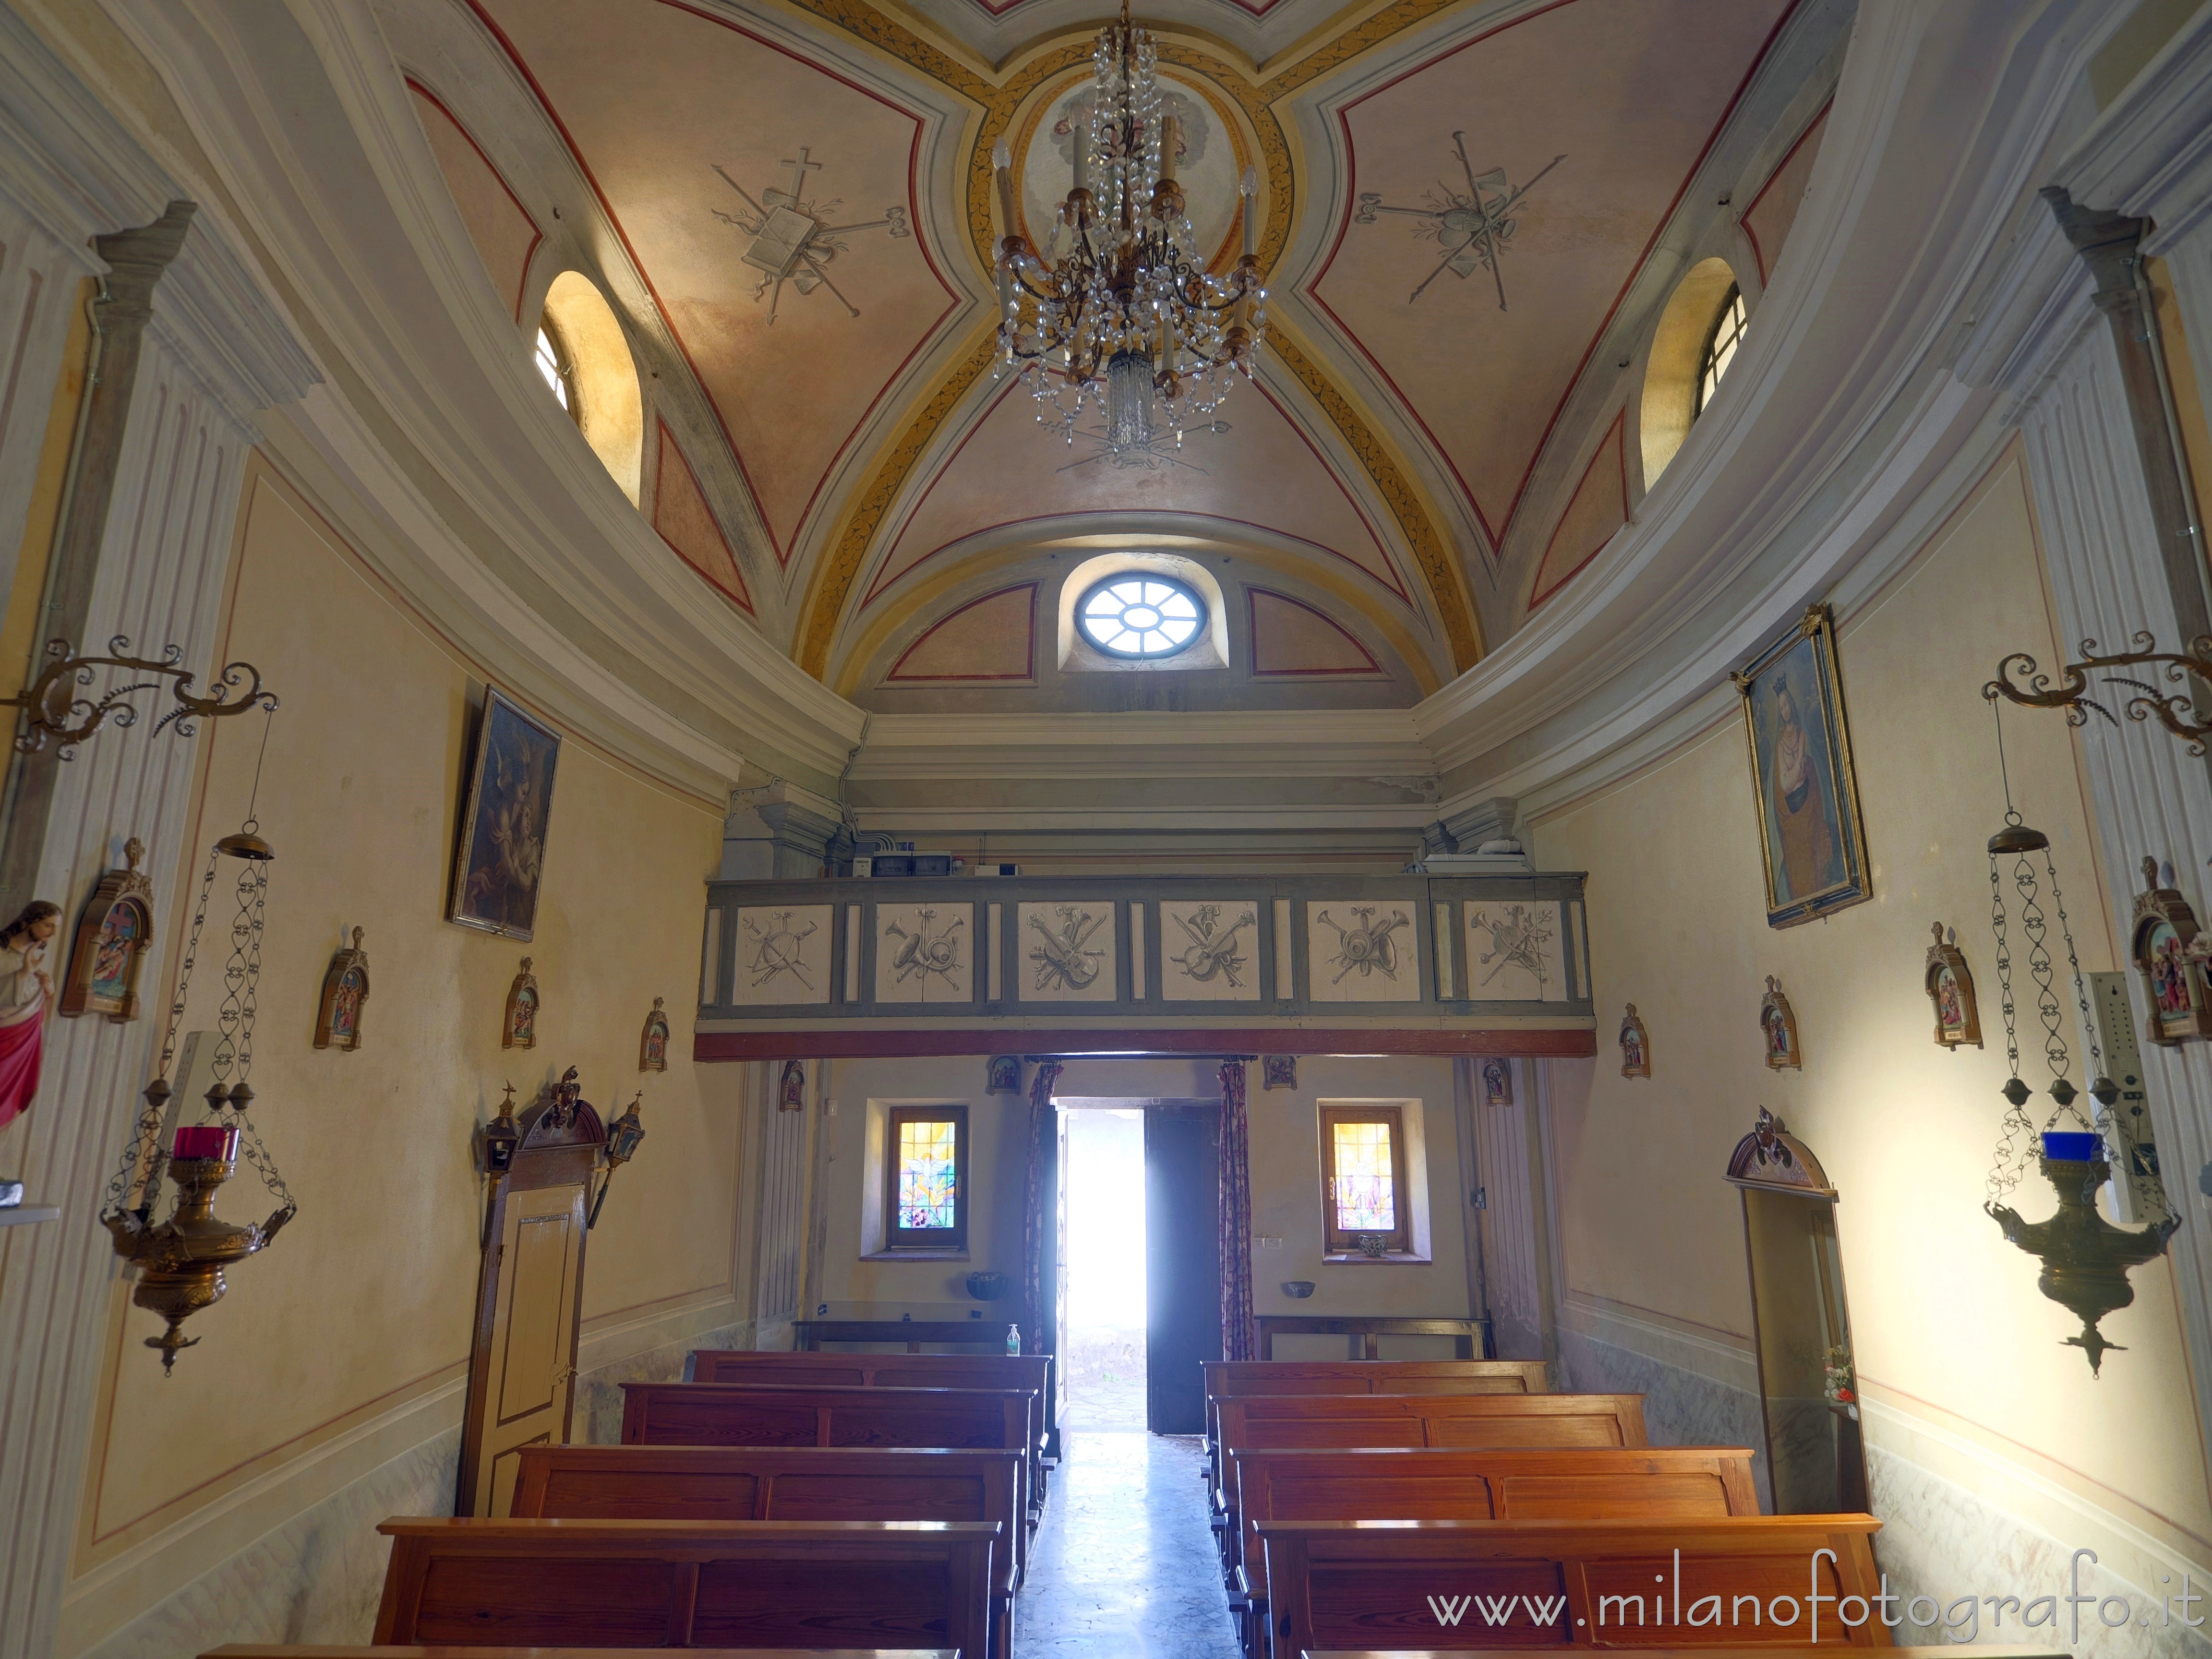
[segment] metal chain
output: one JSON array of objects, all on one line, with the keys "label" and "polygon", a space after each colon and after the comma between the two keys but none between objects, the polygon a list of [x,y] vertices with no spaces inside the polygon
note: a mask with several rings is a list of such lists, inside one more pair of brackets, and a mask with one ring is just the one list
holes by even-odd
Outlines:
[{"label": "metal chain", "polygon": [[[1992,892],[1991,925],[1996,941],[1996,963],[2011,1082],[2018,1084],[2019,1054],[2016,1030],[2016,1010],[2012,976],[2013,962],[1997,859],[1994,851],[1990,856],[1990,878]],[[2033,1123],[2026,1115],[2024,1103],[2012,1104],[2008,1096],[2008,1109],[2001,1126],[2001,1134],[1985,1184],[1988,1198],[1992,1202],[2003,1197],[2020,1183],[2024,1170],[2026,1152],[2014,1151],[2014,1141],[2022,1133],[2033,1134]],[[2017,813],[2008,812],[2008,820],[2017,822]]]},{"label": "metal chain", "polygon": [[[137,1117],[130,1143],[122,1155],[103,1201],[102,1215],[123,1213],[127,1198],[135,1188],[142,1192],[142,1207],[149,1207],[168,1158],[158,1144],[165,1104],[149,1098]],[[211,851],[200,887],[157,1069],[157,1079],[167,1079],[173,1060],[177,1037],[185,1008],[219,854]],[[142,1164],[146,1167],[143,1183],[137,1178]]]}]

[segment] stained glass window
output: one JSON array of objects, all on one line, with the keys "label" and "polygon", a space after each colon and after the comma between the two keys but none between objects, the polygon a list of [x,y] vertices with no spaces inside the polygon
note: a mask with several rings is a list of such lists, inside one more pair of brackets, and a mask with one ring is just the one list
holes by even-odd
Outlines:
[{"label": "stained glass window", "polygon": [[896,1106],[887,1115],[884,1204],[885,1210],[887,1249],[965,1249],[967,1127],[963,1106]]},{"label": "stained glass window", "polygon": [[908,1120],[899,1125],[897,1226],[907,1231],[948,1231],[956,1224],[958,1176],[956,1152],[957,1127],[953,1121]]},{"label": "stained glass window", "polygon": [[1393,1103],[1323,1102],[1321,1106],[1323,1219],[1327,1250],[1332,1254],[1395,1255],[1410,1251],[1412,1231],[1407,1207],[1407,1158],[1401,1106]]},{"label": "stained glass window", "polygon": [[1397,1224],[1391,1125],[1382,1121],[1338,1121],[1332,1125],[1334,1158],[1334,1200],[1337,1229],[1346,1232],[1394,1231]]}]

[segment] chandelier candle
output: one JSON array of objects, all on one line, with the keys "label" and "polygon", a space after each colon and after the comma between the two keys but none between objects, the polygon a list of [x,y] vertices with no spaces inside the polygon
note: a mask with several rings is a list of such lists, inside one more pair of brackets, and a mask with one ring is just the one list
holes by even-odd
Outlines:
[{"label": "chandelier candle", "polygon": [[1265,297],[1255,250],[1256,173],[1248,167],[1241,181],[1244,252],[1226,276],[1208,270],[1176,176],[1180,125],[1164,107],[1156,77],[1157,50],[1149,32],[1133,24],[1125,9],[1097,38],[1088,131],[1078,131],[1071,185],[1041,251],[1018,228],[1010,148],[1001,140],[992,155],[1002,225],[995,269],[1001,308],[1000,374],[1012,369],[1030,386],[1042,424],[1073,441],[1086,416],[1100,416],[1101,425],[1081,429],[1115,465],[1165,465],[1190,425],[1225,431],[1212,416],[1237,377],[1249,378],[1265,331]]}]

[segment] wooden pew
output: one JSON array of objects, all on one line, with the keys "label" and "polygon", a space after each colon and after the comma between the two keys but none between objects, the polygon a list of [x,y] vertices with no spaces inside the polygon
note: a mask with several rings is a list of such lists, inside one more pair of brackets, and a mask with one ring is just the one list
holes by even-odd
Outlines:
[{"label": "wooden pew", "polygon": [[[1220,1453],[1234,1449],[1346,1449],[1371,1448],[1643,1447],[1648,1443],[1639,1395],[1592,1395],[1231,1396],[1218,1401]],[[1218,1540],[1227,1578],[1237,1521],[1236,1496],[1216,1473],[1213,1498]]]},{"label": "wooden pew", "polygon": [[1022,1455],[1018,1450],[533,1445],[521,1449],[512,1518],[996,1522],[1003,1527],[992,1565],[994,1616],[990,1659],[1011,1656],[1013,1601],[1019,1578],[1016,1549]]},{"label": "wooden pew", "polygon": [[[1872,1599],[1881,1589],[1869,1543],[1881,1523],[1868,1515],[1581,1521],[1274,1522],[1260,1524],[1270,1585],[1273,1653],[1279,1659],[1316,1650],[1384,1646],[1458,1653],[1498,1647],[1636,1648],[1674,1638],[1710,1648],[1817,1639],[1819,1647],[1891,1645]],[[1856,1599],[1808,1607],[1814,1589],[1822,1597]],[[1838,1613],[1859,1615],[1855,1629]]]},{"label": "wooden pew", "polygon": [[1235,1536],[1231,1607],[1248,1632],[1248,1651],[1265,1651],[1250,1635],[1265,1627],[1268,1589],[1258,1527],[1263,1522],[1294,1521],[1626,1519],[1659,1516],[1705,1517],[1760,1513],[1749,1449],[1736,1448],[1563,1449],[1558,1449],[1280,1451],[1243,1450],[1230,1454],[1229,1479],[1241,1523]]},{"label": "wooden pew", "polygon": [[1031,1411],[1031,1491],[1040,1504],[1046,1494],[1052,1461],[1044,1455],[1044,1404],[1051,1385],[1053,1357],[994,1354],[829,1353],[817,1352],[780,1352],[700,1349],[688,1355],[684,1381],[739,1386],[830,1386],[982,1389],[1028,1389],[1036,1391]]},{"label": "wooden pew", "polygon": [[[624,1445],[860,1446],[890,1449],[938,1448],[1026,1451],[1033,1391],[1024,1389],[929,1389],[830,1386],[776,1389],[714,1384],[625,1382]],[[1025,1455],[1019,1512],[1025,1516],[1032,1504],[1032,1469]],[[1026,1526],[1013,1540],[1018,1565],[1026,1571]]]},{"label": "wooden pew", "polygon": [[1318,1449],[1372,1447],[1641,1447],[1648,1443],[1639,1395],[1364,1395],[1350,1396],[1264,1396],[1224,1399],[1219,1404],[1223,1449]]},{"label": "wooden pew", "polygon": [[[1443,1659],[1437,1650],[1307,1650],[1301,1659]],[[1974,1659],[2071,1659],[2069,1650],[2052,1646],[2018,1646],[1975,1644]],[[1709,1647],[1638,1647],[1609,1648],[1617,1659],[1705,1659]],[[1901,1645],[1890,1648],[1891,1659],[1956,1659],[1958,1644],[1935,1645]],[[1808,1644],[1773,1644],[1761,1648],[1759,1659],[1810,1659],[1819,1650]],[[1474,1650],[1504,1655],[1511,1650],[1498,1649]]]},{"label": "wooden pew", "polygon": [[[231,1644],[205,1651],[198,1659],[633,1659],[653,1650],[432,1646],[356,1646]],[[699,1659],[712,1659],[714,1655],[743,1652],[745,1659],[962,1659],[957,1650],[940,1649],[804,1650],[781,1648],[773,1650],[690,1650]]]},{"label": "wooden pew", "polygon": [[1301,1395],[1337,1396],[1377,1393],[1413,1394],[1549,1393],[1546,1362],[1508,1360],[1395,1361],[1203,1361],[1209,1483],[1218,1470],[1218,1419],[1215,1402],[1219,1398]]},{"label": "wooden pew", "polygon": [[985,1653],[990,1613],[990,1560],[1001,1531],[996,1523],[427,1519],[398,1517],[380,1524],[393,1548],[373,1640],[380,1645],[848,1650],[856,1641],[950,1648],[970,1656]]}]

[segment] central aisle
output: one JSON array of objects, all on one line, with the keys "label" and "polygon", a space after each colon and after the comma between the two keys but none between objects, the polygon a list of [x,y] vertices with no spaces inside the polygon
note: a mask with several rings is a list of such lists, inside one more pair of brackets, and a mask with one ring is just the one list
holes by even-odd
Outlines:
[{"label": "central aisle", "polygon": [[1199,1439],[1127,1432],[1071,1431],[1065,1434],[1063,1455],[1032,1549],[1026,1583],[1019,1598],[1015,1648],[1026,1659],[1240,1659],[1208,1522]]}]

